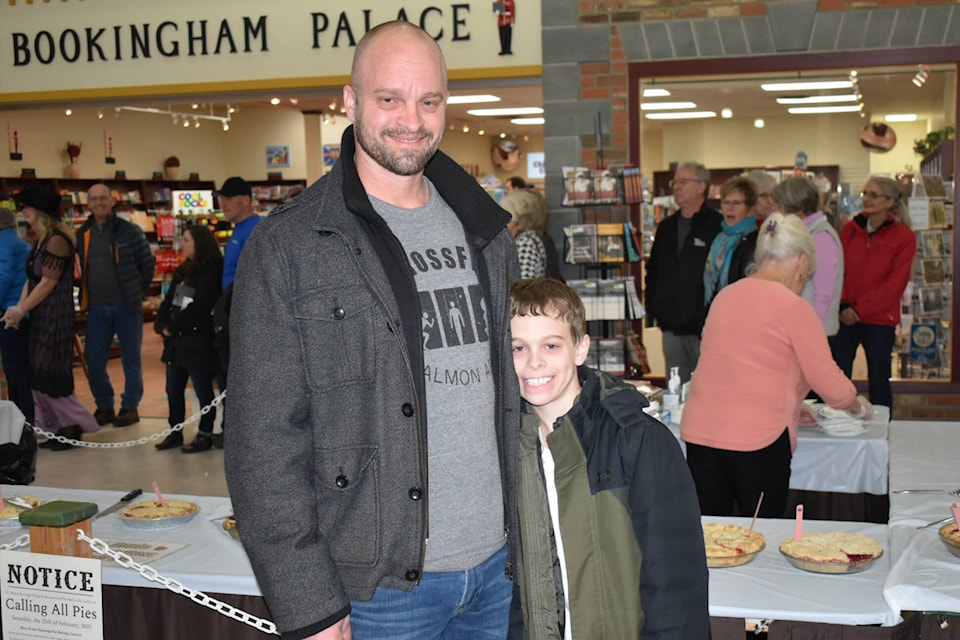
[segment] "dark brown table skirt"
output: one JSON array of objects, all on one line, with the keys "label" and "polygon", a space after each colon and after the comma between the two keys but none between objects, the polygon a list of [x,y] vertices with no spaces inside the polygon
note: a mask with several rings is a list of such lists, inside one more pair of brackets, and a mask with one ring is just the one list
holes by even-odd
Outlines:
[{"label": "dark brown table skirt", "polygon": [[887,524],[889,513],[889,497],[885,495],[877,495],[864,493],[858,494],[796,490],[790,490],[788,497],[787,510],[783,517],[791,519],[795,517],[796,505],[804,504],[804,519],[867,522]]}]

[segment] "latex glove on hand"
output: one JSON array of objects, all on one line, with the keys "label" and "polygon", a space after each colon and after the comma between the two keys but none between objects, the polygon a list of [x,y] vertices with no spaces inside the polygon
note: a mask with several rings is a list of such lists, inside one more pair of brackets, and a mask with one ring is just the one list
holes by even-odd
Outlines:
[{"label": "latex glove on hand", "polygon": [[857,398],[860,404],[860,410],[856,413],[851,413],[856,417],[865,420],[870,420],[873,415],[873,405],[862,395],[858,395]]},{"label": "latex glove on hand", "polygon": [[800,426],[810,427],[811,426],[816,426],[818,422],[818,418],[815,412],[809,403],[803,402],[800,407],[800,413],[798,422]]}]

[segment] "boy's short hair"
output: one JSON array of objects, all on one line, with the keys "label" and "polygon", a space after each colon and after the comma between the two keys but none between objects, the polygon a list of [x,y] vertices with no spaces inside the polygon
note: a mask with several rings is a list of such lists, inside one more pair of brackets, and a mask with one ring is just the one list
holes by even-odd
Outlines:
[{"label": "boy's short hair", "polygon": [[551,316],[569,324],[575,344],[580,342],[586,334],[585,308],[579,295],[566,283],[550,278],[521,279],[512,286],[511,297],[510,317],[525,316]]}]

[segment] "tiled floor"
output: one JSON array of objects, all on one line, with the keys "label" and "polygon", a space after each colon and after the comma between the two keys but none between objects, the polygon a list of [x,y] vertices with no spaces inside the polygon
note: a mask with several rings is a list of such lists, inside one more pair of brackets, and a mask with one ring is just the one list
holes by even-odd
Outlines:
[{"label": "tiled floor", "polygon": [[[138,487],[148,492],[154,479],[164,493],[228,496],[223,469],[223,450],[216,450],[184,456],[179,449],[157,452],[153,445],[160,440],[151,440],[147,443],[116,449],[78,447],[61,452],[39,449],[35,484],[42,486],[107,489],[115,489],[121,494]],[[130,442],[167,429],[164,365],[160,362],[161,340],[152,332],[152,325],[146,325],[144,333],[143,358],[145,394],[139,409],[141,420],[138,424],[122,428],[106,426],[96,433],[84,436],[84,440],[92,442]],[[81,403],[92,411],[95,407],[83,370],[78,365],[74,370],[76,394]],[[123,378],[120,358],[112,358],[107,367],[116,390],[122,388]],[[186,442],[192,441],[197,427],[195,421],[184,429]],[[188,401],[193,393],[188,390]]]}]

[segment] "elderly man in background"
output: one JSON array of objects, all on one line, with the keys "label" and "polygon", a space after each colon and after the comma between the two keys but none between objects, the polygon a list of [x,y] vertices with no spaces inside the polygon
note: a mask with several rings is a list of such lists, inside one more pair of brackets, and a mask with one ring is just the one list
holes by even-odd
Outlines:
[{"label": "elderly man in background", "polygon": [[668,374],[672,367],[678,367],[681,382],[687,382],[696,366],[700,352],[700,335],[706,315],[704,299],[704,275],[705,264],[712,242],[721,230],[722,217],[719,212],[706,205],[706,198],[710,184],[710,172],[700,163],[686,162],[678,166],[671,184],[679,210],[659,223],[646,268],[646,310],[662,330],[664,355]]},{"label": "elderly man in background", "polygon": [[[87,195],[91,215],[77,232],[77,250],[82,272],[80,291],[81,311],[87,311],[85,355],[89,373],[89,383],[96,405],[94,416],[100,426],[111,422],[118,427],[129,426],[139,421],[138,407],[143,395],[143,382],[141,356],[144,322],[142,305],[155,273],[155,259],[143,231],[138,225],[118,217],[114,211],[115,199],[108,187],[102,183],[91,186]],[[125,381],[119,413],[115,413],[115,394],[107,369],[110,351],[115,335],[119,342]]]}]

